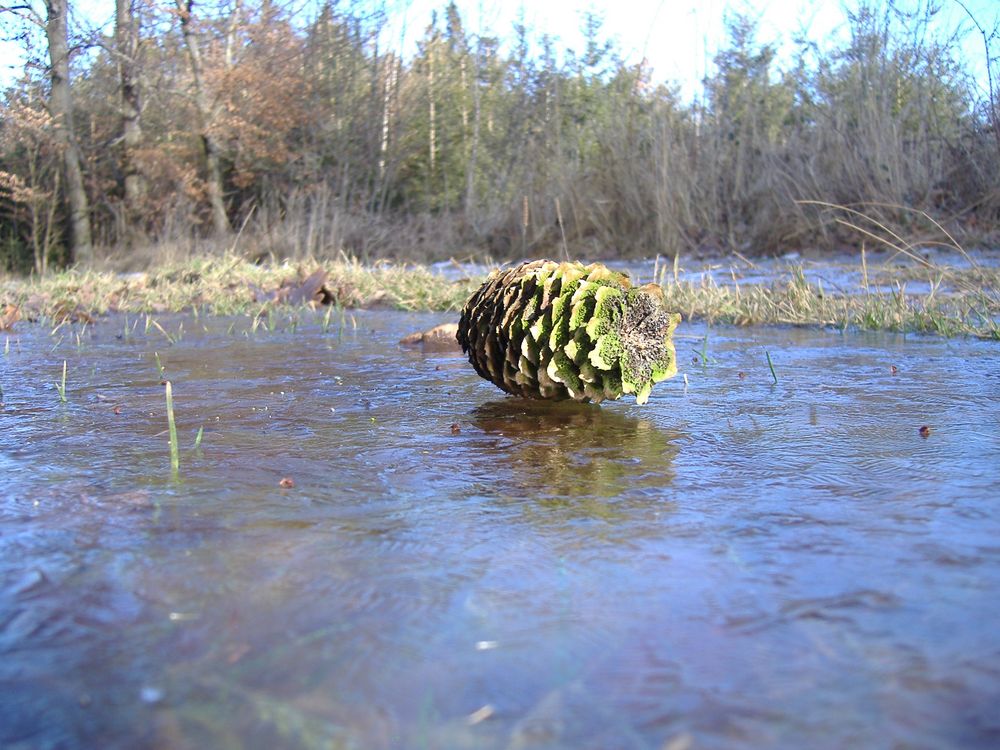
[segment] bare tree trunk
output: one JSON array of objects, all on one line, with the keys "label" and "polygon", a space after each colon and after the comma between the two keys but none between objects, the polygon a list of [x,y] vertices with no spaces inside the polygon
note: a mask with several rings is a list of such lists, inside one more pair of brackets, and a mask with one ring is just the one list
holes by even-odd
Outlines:
[{"label": "bare tree trunk", "polygon": [[195,0],[175,0],[188,57],[195,91],[195,107],[198,119],[197,124],[205,156],[206,172],[206,187],[210,205],[213,230],[216,235],[225,235],[231,230],[225,208],[219,145],[210,128],[211,118],[211,109],[208,94],[204,80],[204,71],[198,36],[192,25],[192,11]]},{"label": "bare tree trunk", "polygon": [[468,119],[469,113],[466,98],[467,86],[466,57],[463,53],[459,60],[460,74],[461,108],[462,132],[463,144],[466,142],[468,134]]},{"label": "bare tree trunk", "polygon": [[997,145],[998,154],[1000,151],[1000,100],[1000,94],[993,76],[993,68],[996,58],[992,56],[991,42],[997,37],[998,29],[995,24],[992,30],[987,31],[964,2],[958,0],[958,4],[970,18],[973,24],[983,38],[988,86],[988,121]]},{"label": "bare tree trunk", "polygon": [[436,159],[436,109],[434,85],[435,81],[434,60],[434,50],[432,47],[428,54],[428,84],[429,116],[429,159],[430,175],[434,174]]},{"label": "bare tree trunk", "polygon": [[385,130],[382,145],[382,152],[386,170],[381,176],[377,197],[377,213],[381,214],[385,208],[395,171],[390,169],[394,162],[392,146],[394,142],[392,137],[401,118],[400,89],[400,80],[403,74],[402,60],[397,54],[389,53],[390,67],[388,75],[385,105],[387,114],[385,122],[387,126]]},{"label": "bare tree trunk", "polygon": [[69,55],[67,37],[67,0],[46,0],[46,32],[49,51],[51,88],[49,104],[50,113],[53,119],[55,140],[62,152],[66,196],[70,214],[71,235],[70,252],[72,261],[86,263],[92,260],[93,252],[89,219],[89,206],[84,184],[80,153],[74,134],[73,117],[73,106],[69,75]]},{"label": "bare tree trunk", "polygon": [[[473,94],[474,110],[473,129],[470,152],[468,158],[466,168],[466,179],[465,212],[467,221],[471,221],[476,204],[475,183],[480,135],[481,111],[481,93],[479,83],[479,55],[478,50],[475,57],[475,69],[472,77],[474,90]],[[463,134],[467,119],[467,114],[463,106]]]},{"label": "bare tree trunk", "polygon": [[[232,69],[234,62],[234,53],[237,39],[236,35],[239,25],[242,8],[242,0],[235,0],[232,11],[225,29],[224,63],[227,70]],[[263,0],[261,7],[261,23],[264,28],[268,28],[273,19],[273,8],[268,0]]]},{"label": "bare tree trunk", "polygon": [[393,93],[395,88],[396,64],[395,55],[390,52],[385,59],[386,72],[383,92],[382,113],[382,126],[379,147],[379,156],[378,165],[380,182],[385,179],[386,167],[386,160],[388,152],[390,129],[392,114]]},{"label": "bare tree trunk", "polygon": [[140,224],[142,198],[144,191],[144,179],[136,156],[142,140],[141,120],[141,94],[138,70],[138,29],[135,16],[135,0],[116,0],[115,46],[118,59],[121,115],[122,119],[122,149],[121,160],[124,177],[124,240],[129,247],[133,247],[143,234]]}]

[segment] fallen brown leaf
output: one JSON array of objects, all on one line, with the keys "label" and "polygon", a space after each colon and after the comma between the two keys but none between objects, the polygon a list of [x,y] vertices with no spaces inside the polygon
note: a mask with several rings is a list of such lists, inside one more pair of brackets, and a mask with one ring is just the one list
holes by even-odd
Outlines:
[{"label": "fallen brown leaf", "polygon": [[13,304],[7,304],[0,316],[0,331],[12,330],[13,324],[21,319],[21,315],[20,308]]},{"label": "fallen brown leaf", "polygon": [[288,304],[295,305],[310,304],[314,306],[332,304],[335,300],[334,294],[327,288],[327,272],[320,268],[301,281],[286,280],[275,290],[268,292],[257,287],[251,285],[254,301],[259,302],[272,302],[276,304]]},{"label": "fallen brown leaf", "polygon": [[417,332],[409,335],[400,340],[400,345],[414,347],[419,346],[426,350],[439,351],[460,350],[456,337],[458,327],[457,323],[446,323],[423,332]]}]

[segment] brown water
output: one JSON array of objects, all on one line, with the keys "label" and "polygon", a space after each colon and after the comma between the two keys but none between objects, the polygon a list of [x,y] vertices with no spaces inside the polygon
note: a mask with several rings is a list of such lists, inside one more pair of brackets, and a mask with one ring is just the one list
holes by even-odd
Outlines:
[{"label": "brown water", "polygon": [[[85,331],[21,326],[0,365],[0,743],[3,748],[696,748],[997,747],[1000,735],[1000,347],[976,341],[786,329],[711,329],[702,365],[704,326],[682,324],[677,347],[683,375],[659,385],[645,408],[622,402],[597,407],[527,404],[506,398],[458,357],[400,349],[399,337],[442,321],[442,316],[359,312],[357,328],[323,333],[318,315],[291,329],[249,332],[246,320],[158,319],[172,336],[183,322],[184,336],[172,347],[156,329],[123,337],[123,319],[106,320]],[[181,449],[180,478],[171,480],[164,401],[153,351],[173,383]],[[67,404],[55,392],[64,359],[68,362]],[[770,352],[779,380],[775,386],[764,351]]]}]

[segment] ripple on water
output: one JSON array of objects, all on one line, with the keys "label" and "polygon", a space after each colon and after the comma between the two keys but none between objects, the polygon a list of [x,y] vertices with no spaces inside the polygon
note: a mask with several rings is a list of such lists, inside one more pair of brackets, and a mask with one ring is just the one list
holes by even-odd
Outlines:
[{"label": "ripple on water", "polygon": [[[0,410],[0,691],[0,745],[66,747],[188,746],[511,747],[787,747],[948,746],[990,746],[1000,735],[995,708],[1000,661],[993,624],[1000,619],[1000,508],[1000,409],[994,393],[1000,367],[994,343],[876,334],[841,334],[793,329],[712,329],[708,363],[658,386],[647,406],[532,403],[506,398],[455,357],[396,348],[401,335],[440,322],[440,316],[363,311],[356,330],[322,334],[321,312],[290,330],[251,332],[246,321],[203,320],[171,347],[159,336],[115,340],[122,321],[99,322],[87,346],[53,346],[45,332],[25,327],[21,348],[3,359],[4,410]],[[163,393],[153,351],[173,384],[182,467],[177,481],[170,477]],[[60,404],[51,384],[68,361],[69,403]],[[679,339],[679,361],[686,364],[704,328],[686,325],[697,341]],[[778,384],[767,369],[764,350],[773,356]]]}]

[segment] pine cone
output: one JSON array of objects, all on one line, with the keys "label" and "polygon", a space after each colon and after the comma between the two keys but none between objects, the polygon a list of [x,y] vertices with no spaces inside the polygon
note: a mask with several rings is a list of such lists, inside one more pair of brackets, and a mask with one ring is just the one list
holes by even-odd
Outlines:
[{"label": "pine cone", "polygon": [[681,317],[664,309],[662,290],[654,284],[633,288],[627,274],[615,272],[602,265],[539,260],[492,273],[480,289],[471,296],[463,309],[456,338],[478,373],[512,395],[538,399],[569,399],[598,402],[617,399],[627,392],[635,395],[638,405],[646,402],[654,384],[677,373],[672,334]]}]

